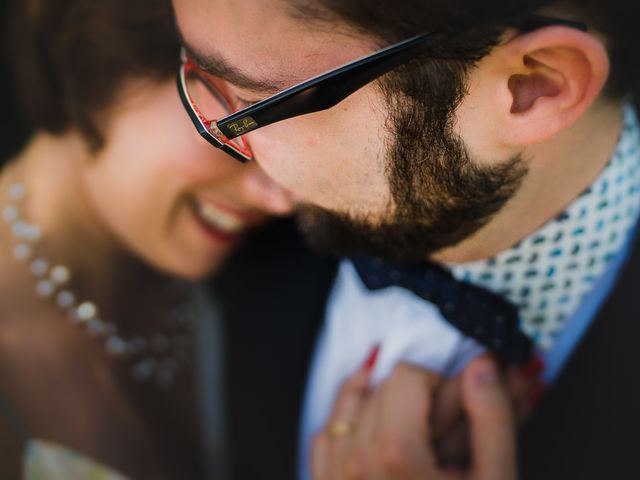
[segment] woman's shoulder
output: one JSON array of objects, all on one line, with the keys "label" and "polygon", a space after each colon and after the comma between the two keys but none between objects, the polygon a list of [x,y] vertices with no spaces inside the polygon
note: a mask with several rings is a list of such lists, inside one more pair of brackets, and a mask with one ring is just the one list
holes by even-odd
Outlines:
[{"label": "woman's shoulder", "polygon": [[[20,305],[27,303],[27,295],[26,288],[20,278],[16,278],[16,271],[15,266],[8,260],[6,252],[6,245],[0,237],[0,362],[4,362],[5,345],[9,345],[15,342],[18,331],[17,319],[20,317],[20,311],[24,308]],[[0,370],[2,370],[2,365],[0,365]]]},{"label": "woman's shoulder", "polygon": [[0,235],[0,328],[7,325],[18,316],[22,317],[21,313],[26,310],[30,310],[37,306],[36,279],[32,273],[29,259],[17,258],[19,256],[16,250],[19,246],[7,239],[5,235]]}]

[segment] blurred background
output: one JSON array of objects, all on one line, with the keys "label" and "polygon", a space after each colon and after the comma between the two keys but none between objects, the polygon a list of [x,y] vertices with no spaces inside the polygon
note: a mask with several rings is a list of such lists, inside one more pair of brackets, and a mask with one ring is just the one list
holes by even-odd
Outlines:
[{"label": "blurred background", "polygon": [[26,121],[20,112],[13,93],[13,81],[8,66],[7,56],[10,50],[11,46],[7,44],[6,38],[7,16],[8,2],[1,1],[0,4],[0,115],[0,165],[4,164],[8,158],[16,152],[25,140],[28,134],[28,126]]}]

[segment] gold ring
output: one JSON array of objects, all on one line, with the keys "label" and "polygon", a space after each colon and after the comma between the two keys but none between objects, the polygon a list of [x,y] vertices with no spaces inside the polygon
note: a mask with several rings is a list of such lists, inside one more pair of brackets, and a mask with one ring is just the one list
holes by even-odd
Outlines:
[{"label": "gold ring", "polygon": [[345,421],[336,421],[329,427],[328,432],[331,437],[336,438],[342,437],[350,434],[355,430],[355,426],[353,423]]}]

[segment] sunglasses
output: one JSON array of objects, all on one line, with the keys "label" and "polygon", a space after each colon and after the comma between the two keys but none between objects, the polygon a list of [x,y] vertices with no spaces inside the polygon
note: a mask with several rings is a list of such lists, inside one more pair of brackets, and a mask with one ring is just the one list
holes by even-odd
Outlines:
[{"label": "sunglasses", "polygon": [[[397,67],[429,51],[441,38],[432,33],[424,33],[387,47],[286,89],[245,108],[234,108],[234,101],[225,93],[224,82],[203,71],[189,58],[184,49],[181,54],[182,62],[177,78],[179,94],[183,104],[199,134],[214,146],[223,150],[237,160],[244,163],[253,159],[253,154],[244,135],[257,129],[283,120],[331,108],[361,88]],[[564,26],[588,32],[587,25],[574,21],[536,15],[531,15],[507,25],[525,33],[549,26]]]}]

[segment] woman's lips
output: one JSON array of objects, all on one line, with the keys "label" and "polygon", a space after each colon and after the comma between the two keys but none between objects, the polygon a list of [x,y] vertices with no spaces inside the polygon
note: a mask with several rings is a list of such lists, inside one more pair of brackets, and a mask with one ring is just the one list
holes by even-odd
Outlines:
[{"label": "woman's lips", "polygon": [[212,204],[203,202],[195,197],[191,203],[192,209],[196,219],[209,235],[214,237],[218,240],[227,243],[233,243],[241,238],[251,225],[247,220],[248,216],[244,218],[242,216],[232,213],[230,209],[222,208]]},{"label": "woman's lips", "polygon": [[246,230],[247,224],[243,219],[228,213],[216,207],[198,202],[198,212],[203,218],[208,223],[213,227],[229,234],[236,234]]}]

